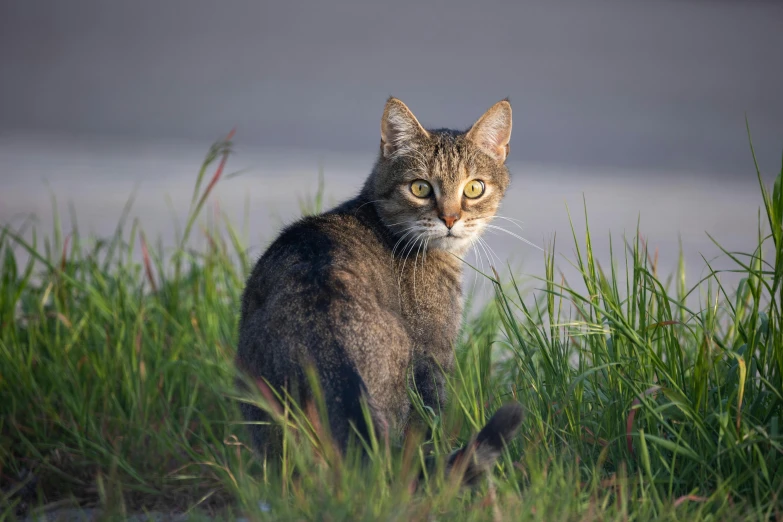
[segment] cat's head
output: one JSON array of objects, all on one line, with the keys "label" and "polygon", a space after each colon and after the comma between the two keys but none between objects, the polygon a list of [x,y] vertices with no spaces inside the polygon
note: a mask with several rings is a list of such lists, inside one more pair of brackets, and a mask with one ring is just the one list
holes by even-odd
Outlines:
[{"label": "cat's head", "polygon": [[376,166],[364,192],[373,202],[382,220],[402,246],[407,245],[414,251],[421,249],[442,249],[461,255],[475,242],[494,215],[509,183],[509,173],[505,165],[512,125],[512,110],[508,100],[500,101],[490,108],[468,131],[462,132],[445,129],[425,130],[404,103],[391,97],[386,104],[382,119],[380,153]]}]

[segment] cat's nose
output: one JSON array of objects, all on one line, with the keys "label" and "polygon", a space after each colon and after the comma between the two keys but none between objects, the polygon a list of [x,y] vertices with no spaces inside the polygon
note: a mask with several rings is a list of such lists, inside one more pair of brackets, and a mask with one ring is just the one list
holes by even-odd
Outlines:
[{"label": "cat's nose", "polygon": [[439,216],[441,220],[445,223],[448,229],[451,229],[456,221],[460,218],[459,214],[445,214]]}]

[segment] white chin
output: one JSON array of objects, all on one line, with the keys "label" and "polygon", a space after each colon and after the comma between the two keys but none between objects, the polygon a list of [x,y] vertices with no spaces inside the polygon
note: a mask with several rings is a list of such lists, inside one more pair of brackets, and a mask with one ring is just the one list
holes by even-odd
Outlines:
[{"label": "white chin", "polygon": [[435,249],[444,250],[459,255],[464,254],[470,246],[470,240],[464,237],[448,236],[441,236],[443,237],[431,238],[427,249]]}]

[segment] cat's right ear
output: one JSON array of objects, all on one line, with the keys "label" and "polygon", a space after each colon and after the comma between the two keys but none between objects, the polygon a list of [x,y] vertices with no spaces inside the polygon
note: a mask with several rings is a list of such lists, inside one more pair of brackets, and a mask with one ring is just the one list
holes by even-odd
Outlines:
[{"label": "cat's right ear", "polygon": [[418,138],[423,138],[429,135],[406,105],[401,101],[391,96],[386,103],[381,123],[381,150],[384,158],[390,158],[404,154],[410,147],[412,142]]}]

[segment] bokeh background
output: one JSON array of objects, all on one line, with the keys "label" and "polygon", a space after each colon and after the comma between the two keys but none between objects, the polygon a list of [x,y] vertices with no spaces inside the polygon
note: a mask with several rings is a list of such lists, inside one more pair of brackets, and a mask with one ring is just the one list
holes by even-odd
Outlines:
[{"label": "bokeh background", "polygon": [[[704,232],[709,232],[729,249],[749,250],[755,242],[760,198],[745,128],[748,117],[759,161],[767,180],[780,168],[783,135],[783,2],[754,0],[612,0],[420,1],[370,2],[366,1],[134,0],[0,1],[0,223],[20,224],[27,215],[36,214],[43,232],[52,227],[51,195],[56,195],[67,228],[71,224],[64,205],[72,203],[82,231],[110,235],[132,190],[138,190],[133,212],[150,236],[172,242],[175,220],[185,218],[197,169],[210,143],[236,126],[236,148],[228,167],[243,174],[221,182],[216,197],[222,211],[240,222],[248,205],[248,236],[256,256],[279,227],[299,215],[298,198],[315,191],[319,167],[324,173],[327,202],[334,203],[356,193],[370,169],[378,147],[380,114],[389,94],[404,100],[425,126],[466,128],[494,102],[509,95],[515,110],[509,163],[514,180],[501,214],[521,221],[521,229],[506,221],[503,226],[541,247],[557,235],[561,269],[574,276],[565,258],[573,258],[566,203],[581,235],[584,225],[582,202],[584,196],[599,257],[606,263],[610,230],[618,245],[624,232],[632,236],[638,220],[651,248],[658,248],[662,273],[674,269],[681,236],[692,283],[718,250]],[[508,234],[496,233],[487,236],[500,261],[516,263],[526,273],[541,274],[542,253]]]}]

